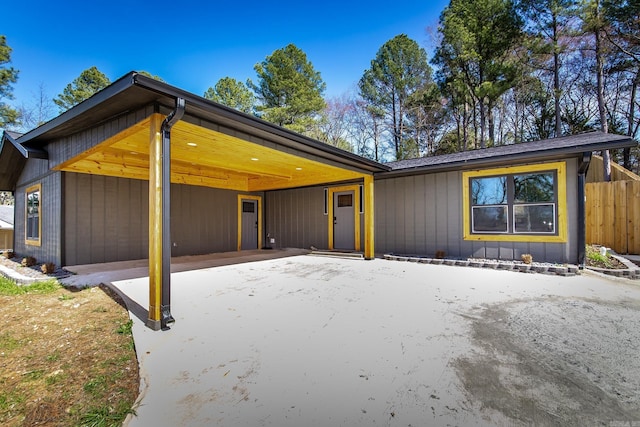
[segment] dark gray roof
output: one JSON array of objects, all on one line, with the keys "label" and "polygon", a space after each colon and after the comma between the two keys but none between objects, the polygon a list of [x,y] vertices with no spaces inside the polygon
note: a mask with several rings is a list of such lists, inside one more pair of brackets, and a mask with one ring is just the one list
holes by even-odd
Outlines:
[{"label": "dark gray roof", "polygon": [[0,191],[13,191],[21,172],[25,165],[27,158],[34,158],[47,159],[47,154],[44,150],[37,148],[26,147],[19,143],[15,137],[21,135],[14,132],[4,131],[0,138]]},{"label": "dark gray roof", "polygon": [[507,165],[516,163],[540,161],[582,156],[583,153],[610,149],[633,147],[638,145],[637,141],[627,136],[597,132],[591,132],[582,134],[523,143],[467,151],[444,155],[404,160],[387,163],[392,170],[381,175],[398,175],[460,169],[467,169],[497,165]]},{"label": "dark gray roof", "polygon": [[6,205],[0,205],[0,220],[10,224],[13,225],[14,223],[14,206]]},{"label": "dark gray roof", "polygon": [[22,136],[23,134],[18,132],[12,131],[7,131],[9,130],[5,131],[9,136],[15,140]]}]

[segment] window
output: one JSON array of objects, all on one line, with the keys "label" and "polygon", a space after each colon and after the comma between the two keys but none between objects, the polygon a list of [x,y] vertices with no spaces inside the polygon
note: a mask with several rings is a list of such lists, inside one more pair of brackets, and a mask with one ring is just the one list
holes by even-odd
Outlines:
[{"label": "window", "polygon": [[32,245],[40,245],[41,223],[40,205],[41,201],[41,186],[39,184],[35,186],[29,187],[26,192],[26,221],[25,225],[26,243]]},{"label": "window", "polygon": [[566,192],[565,163],[555,163],[477,171],[463,173],[464,213],[465,240],[535,241],[545,242],[566,241]]},{"label": "window", "polygon": [[340,207],[349,207],[353,206],[352,194],[347,194],[343,195],[338,195],[338,202],[337,206]]},{"label": "window", "polygon": [[242,212],[245,213],[255,213],[255,203],[253,202],[247,202],[243,201],[242,204]]}]

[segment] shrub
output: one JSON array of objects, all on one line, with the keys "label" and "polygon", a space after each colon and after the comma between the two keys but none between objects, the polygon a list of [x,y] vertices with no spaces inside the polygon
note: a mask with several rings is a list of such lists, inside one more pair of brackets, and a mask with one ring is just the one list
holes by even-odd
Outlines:
[{"label": "shrub", "polygon": [[25,267],[31,267],[35,265],[36,264],[36,260],[35,258],[31,256],[26,256],[28,257],[23,258],[21,262],[21,265]]},{"label": "shrub", "polygon": [[13,251],[9,250],[10,251],[4,251],[1,255],[8,259],[11,259],[15,257],[15,253]]},{"label": "shrub", "polygon": [[445,251],[441,250],[437,250],[439,251],[436,251],[435,256],[436,259],[443,259],[447,256],[446,255]]},{"label": "shrub", "polygon": [[48,262],[41,265],[41,271],[45,274],[51,274],[55,271],[56,267],[54,263]]},{"label": "shrub", "polygon": [[521,257],[522,262],[526,264],[530,264],[533,262],[533,258],[531,254],[522,254]]}]

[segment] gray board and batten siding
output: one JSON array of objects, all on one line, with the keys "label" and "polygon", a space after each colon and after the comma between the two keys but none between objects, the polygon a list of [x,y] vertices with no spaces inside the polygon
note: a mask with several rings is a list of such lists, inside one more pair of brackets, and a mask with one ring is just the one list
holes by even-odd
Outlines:
[{"label": "gray board and batten siding", "polygon": [[[89,264],[147,258],[149,237],[148,192],[148,181],[83,174],[65,173],[65,217],[66,265]],[[233,251],[237,249],[237,199],[239,194],[262,195],[258,193],[240,193],[235,191],[177,184],[171,184],[171,220],[172,256],[193,255]]]},{"label": "gray board and batten siding", "polygon": [[[376,253],[392,253],[409,255],[434,256],[437,251],[444,251],[447,257],[460,258],[468,257],[513,260],[519,260],[522,254],[532,254],[534,260],[544,262],[554,262],[577,263],[577,223],[573,220],[567,221],[567,243],[504,242],[463,240],[463,222],[462,171],[449,171],[447,172],[425,173],[385,178],[375,180],[375,210]],[[565,159],[567,167],[567,216],[572,219],[578,217],[577,206],[577,174],[578,160],[574,158]]]},{"label": "gray board and batten siding", "polygon": [[[325,189],[333,186],[314,186],[308,187],[270,191],[266,192],[265,199],[265,216],[266,230],[275,240],[275,248],[282,248],[290,247],[307,249],[314,247],[321,249],[328,249],[329,231],[328,217],[325,211]],[[360,247],[364,249],[364,214],[360,212]],[[339,185],[353,185],[358,186],[360,182],[342,183]],[[353,208],[359,210],[359,205]],[[333,203],[330,199],[326,203]]]},{"label": "gray board and batten siding", "polygon": [[327,217],[324,213],[324,187],[306,187],[300,188],[265,192],[265,204],[266,232],[275,239],[274,247],[279,248],[294,247],[292,248],[309,248],[313,246],[324,249],[328,247],[328,223]]},{"label": "gray board and batten siding", "polygon": [[[62,186],[62,172],[49,171],[47,159],[28,159],[16,185],[15,196],[15,204],[16,220],[14,226],[14,251],[19,254],[26,254],[35,258],[40,262],[51,262],[61,266],[62,258]],[[26,222],[24,218],[26,210],[26,189],[39,183],[41,187],[40,219],[41,223],[40,246],[27,244],[25,240],[26,232]]]}]

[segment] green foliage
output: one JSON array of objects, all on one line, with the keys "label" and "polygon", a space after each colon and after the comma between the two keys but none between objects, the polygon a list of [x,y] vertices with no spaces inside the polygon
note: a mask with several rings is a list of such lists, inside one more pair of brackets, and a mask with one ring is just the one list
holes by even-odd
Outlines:
[{"label": "green foliage", "polygon": [[224,77],[217,82],[214,87],[210,87],[204,94],[205,98],[245,113],[250,114],[254,111],[256,101],[255,97],[245,84],[233,78],[228,77]]},{"label": "green foliage", "polygon": [[326,86],[321,77],[320,73],[316,71],[304,52],[291,43],[284,48],[275,51],[263,61],[254,66],[258,80],[256,85],[251,80],[247,80],[247,86],[254,91],[260,104],[256,109],[261,118],[281,126],[284,126],[298,132],[304,132],[314,122],[314,116],[322,111],[325,107],[325,102],[322,96]]},{"label": "green foliage", "polygon": [[11,63],[11,54],[12,50],[7,44],[5,35],[0,35],[0,128],[4,128],[8,125],[16,123],[18,119],[19,115],[18,111],[12,108],[3,102],[4,99],[13,99],[13,89],[12,85],[17,81],[18,75],[18,71],[8,65]]},{"label": "green foliage", "polygon": [[602,268],[613,268],[615,267],[613,262],[608,254],[604,255],[601,254],[598,248],[597,248],[592,245],[586,245],[586,257],[589,263],[589,265],[593,265],[598,266]]},{"label": "green foliage", "polygon": [[130,320],[129,321],[119,326],[118,327],[116,331],[119,334],[128,336],[132,336],[132,332],[133,322],[134,321]]},{"label": "green foliage", "polygon": [[20,295],[28,293],[33,293],[46,294],[54,292],[62,288],[55,280],[42,281],[27,285],[18,285],[13,281],[3,277],[0,277],[0,295],[4,295],[8,296],[15,295]]},{"label": "green foliage", "polygon": [[[367,103],[381,113],[386,119],[397,159],[411,157],[410,153],[416,153],[409,147],[416,144],[410,142],[407,136],[410,129],[410,121],[407,116],[413,96],[416,92],[426,90],[431,81],[431,69],[428,64],[426,53],[416,42],[405,35],[401,34],[386,42],[378,51],[375,58],[371,62],[370,68],[366,70],[358,83],[360,95]],[[415,97],[412,101],[419,102],[419,98]]]},{"label": "green foliage", "polygon": [[481,147],[485,146],[484,130],[487,126],[486,120],[489,119],[488,127],[490,139],[494,132],[491,113],[496,101],[508,90],[514,86],[520,74],[519,61],[513,54],[521,39],[523,23],[511,0],[452,0],[441,15],[438,29],[443,39],[436,51],[434,62],[440,66],[440,78],[441,84],[456,92],[456,98],[464,103],[471,99],[478,105],[480,113]]},{"label": "green foliage", "polygon": [[16,349],[22,346],[23,342],[20,340],[15,338],[8,333],[2,333],[0,336],[0,347],[6,352]]},{"label": "green foliage", "polygon": [[139,71],[138,74],[148,77],[161,82],[165,82],[162,78],[156,75],[154,75],[146,71]]},{"label": "green foliage", "polygon": [[111,83],[107,76],[102,73],[94,66],[84,71],[73,82],[67,85],[63,91],[58,97],[54,99],[54,103],[59,106],[60,112],[62,113],[83,101],[89,98],[96,93],[106,87]]},{"label": "green foliage", "polygon": [[135,415],[135,411],[123,402],[120,402],[115,409],[105,404],[101,406],[92,408],[82,415],[80,419],[79,427],[120,427],[125,419],[130,413]]}]

